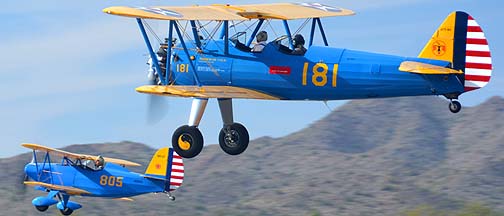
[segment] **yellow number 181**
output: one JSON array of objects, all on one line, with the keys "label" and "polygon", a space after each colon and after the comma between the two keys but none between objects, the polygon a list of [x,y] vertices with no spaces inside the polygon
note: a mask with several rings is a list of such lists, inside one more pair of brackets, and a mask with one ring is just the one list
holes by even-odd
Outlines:
[{"label": "yellow number 181", "polygon": [[[316,63],[312,68],[313,75],[311,80],[313,85],[321,87],[326,86],[328,79],[327,72],[328,74],[328,68],[327,64],[323,63]],[[331,81],[332,87],[336,87],[337,83],[338,64],[334,64],[333,66],[332,75],[332,79]],[[307,76],[309,65],[307,61],[304,65],[302,77],[302,85],[307,85]]]}]

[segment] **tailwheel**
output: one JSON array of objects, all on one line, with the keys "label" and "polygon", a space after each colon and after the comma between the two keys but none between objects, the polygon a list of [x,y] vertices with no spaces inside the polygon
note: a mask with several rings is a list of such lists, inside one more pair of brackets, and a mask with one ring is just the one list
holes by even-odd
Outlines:
[{"label": "tailwheel", "polygon": [[73,210],[67,207],[68,208],[66,208],[62,210],[60,209],[61,214],[66,215],[71,215],[73,212]]},{"label": "tailwheel", "polygon": [[238,123],[233,123],[233,124],[225,126],[221,129],[219,136],[219,144],[223,151],[231,155],[236,155],[240,154],[245,151],[248,146],[249,142],[249,135],[247,129],[242,125]]},{"label": "tailwheel", "polygon": [[35,207],[38,211],[42,212],[46,211],[49,207],[50,206],[35,206]]},{"label": "tailwheel", "polygon": [[449,105],[449,110],[453,113],[458,113],[461,109],[462,108],[460,102],[456,101],[451,101]]},{"label": "tailwheel", "polygon": [[172,137],[172,145],[174,149],[181,157],[186,158],[192,158],[198,155],[201,151],[203,147],[203,137],[200,131],[197,127],[185,125],[178,128],[174,133]]}]

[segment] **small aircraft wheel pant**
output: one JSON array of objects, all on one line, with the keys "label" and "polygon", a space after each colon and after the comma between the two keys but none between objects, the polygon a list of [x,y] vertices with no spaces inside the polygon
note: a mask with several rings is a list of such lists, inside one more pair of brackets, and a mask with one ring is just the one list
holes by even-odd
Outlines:
[{"label": "small aircraft wheel pant", "polygon": [[449,108],[452,113],[457,113],[461,110],[461,106],[460,102],[456,101],[451,101],[449,105]]},{"label": "small aircraft wheel pant", "polygon": [[66,215],[71,215],[73,212],[73,210],[69,208],[65,208],[64,210],[60,210],[61,214]]},{"label": "small aircraft wheel pant", "polygon": [[42,212],[46,211],[49,207],[50,206],[35,206],[35,207],[38,211]]},{"label": "small aircraft wheel pant", "polygon": [[249,135],[247,129],[242,125],[238,123],[233,123],[233,124],[225,126],[221,129],[219,136],[219,144],[222,150],[228,154],[232,155],[236,155],[240,154],[245,151],[248,146],[249,140]]},{"label": "small aircraft wheel pant", "polygon": [[202,135],[200,131],[196,126],[191,126],[185,125],[178,128],[174,133],[172,139],[172,144],[173,148],[181,157],[186,158],[192,158],[198,155],[201,151],[203,147],[204,140]]}]

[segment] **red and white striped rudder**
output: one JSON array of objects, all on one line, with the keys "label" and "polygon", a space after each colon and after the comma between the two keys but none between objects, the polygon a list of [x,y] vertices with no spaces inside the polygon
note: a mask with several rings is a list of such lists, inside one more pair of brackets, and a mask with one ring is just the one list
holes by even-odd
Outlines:
[{"label": "red and white striped rudder", "polygon": [[469,91],[481,88],[488,84],[490,80],[492,71],[492,64],[491,55],[489,47],[488,42],[482,30],[482,29],[473,17],[469,15],[467,22],[466,56],[465,61],[465,80],[464,87],[465,91]]},{"label": "red and white striped rudder", "polygon": [[182,184],[184,177],[184,166],[182,157],[177,154],[174,150],[170,148],[170,152],[172,153],[171,162],[170,185],[168,190],[173,191],[179,188]]}]

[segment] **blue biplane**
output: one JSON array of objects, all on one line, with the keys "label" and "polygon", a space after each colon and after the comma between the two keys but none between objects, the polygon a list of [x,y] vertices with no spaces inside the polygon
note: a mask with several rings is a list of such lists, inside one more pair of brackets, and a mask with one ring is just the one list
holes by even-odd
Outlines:
[{"label": "blue biplane", "polygon": [[[132,201],[129,197],[149,193],[166,193],[171,201],[176,199],[171,193],[182,185],[184,177],[184,167],[182,158],[170,148],[161,148],[154,154],[145,174],[134,173],[125,168],[125,166],[140,166],[140,164],[120,159],[72,153],[35,144],[26,143],[21,145],[33,150],[33,160],[25,166],[26,180],[24,184],[35,187],[36,189],[48,192],[47,196],[37,197],[31,201],[38,211],[46,211],[50,206],[55,204],[63,215],[69,215],[82,206],[78,203],[69,200],[71,195],[112,198],[123,200]],[[61,163],[52,163],[50,154],[62,157]],[[46,153],[42,162],[38,162],[36,151]]]},{"label": "blue biplane", "polygon": [[[435,32],[417,57],[396,56],[329,47],[321,20],[325,17],[354,15],[354,11],[315,3],[280,3],[276,4],[192,6],[184,7],[111,7],[103,9],[104,13],[135,18],[145,41],[150,54],[149,67],[149,76],[152,81],[151,85],[137,87],[138,92],[156,95],[194,98],[188,124],[177,128],[172,137],[172,144],[175,151],[183,157],[190,158],[199,154],[203,146],[203,137],[198,127],[209,98],[217,98],[223,121],[223,127],[219,135],[219,144],[226,153],[233,155],[241,154],[248,147],[249,135],[245,127],[233,121],[232,98],[276,100],[313,100],[320,101],[430,95],[441,95],[450,100],[449,108],[452,113],[460,112],[461,105],[457,100],[461,94],[483,87],[489,82],[492,70],[491,56],[487,40],[479,24],[467,13],[458,11],[451,13]],[[251,45],[255,37],[260,44],[259,35],[270,22],[280,20],[285,29],[285,35],[263,44],[262,52],[255,52]],[[148,35],[148,19],[168,21],[167,39],[159,43],[159,50],[155,51]],[[303,35],[291,34],[288,20],[306,19],[305,24],[312,23],[306,49]],[[230,31],[244,23],[252,23],[249,28],[230,36]],[[324,46],[312,45],[317,28],[323,40]]]}]

